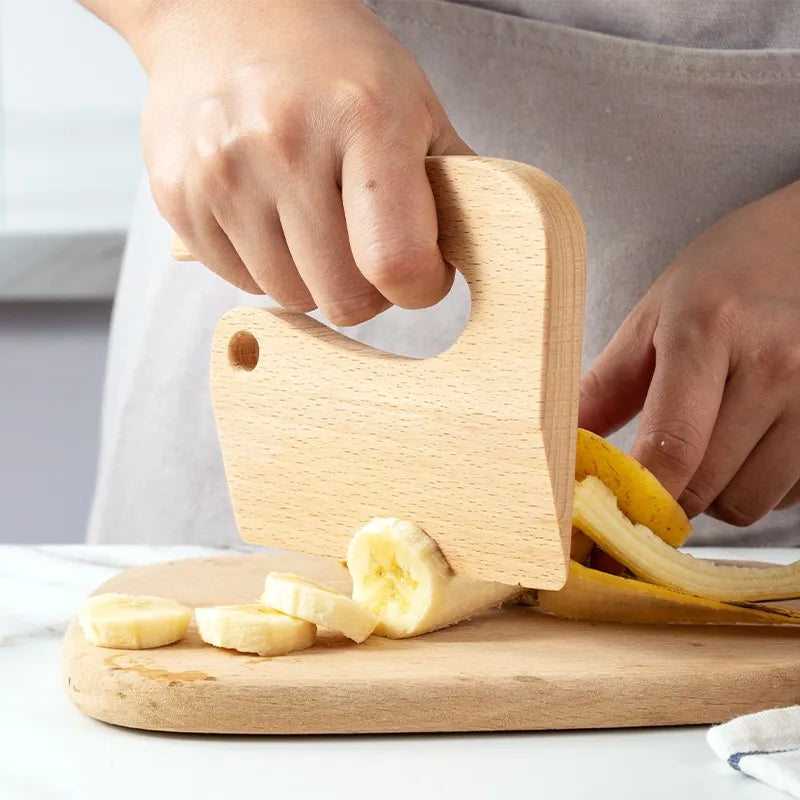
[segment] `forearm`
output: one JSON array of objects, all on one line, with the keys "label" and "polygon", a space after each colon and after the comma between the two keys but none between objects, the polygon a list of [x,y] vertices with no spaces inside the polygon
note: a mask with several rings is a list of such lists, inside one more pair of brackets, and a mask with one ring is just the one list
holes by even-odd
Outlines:
[{"label": "forearm", "polygon": [[[173,47],[182,47],[185,40],[200,40],[210,18],[214,22],[221,18],[238,18],[255,29],[264,27],[285,26],[290,29],[302,29],[319,15],[321,0],[78,0],[78,2],[117,31],[127,40],[145,70],[150,72],[158,42],[168,39]],[[339,6],[362,6],[362,0],[338,0]],[[334,0],[325,0],[326,5]]]}]

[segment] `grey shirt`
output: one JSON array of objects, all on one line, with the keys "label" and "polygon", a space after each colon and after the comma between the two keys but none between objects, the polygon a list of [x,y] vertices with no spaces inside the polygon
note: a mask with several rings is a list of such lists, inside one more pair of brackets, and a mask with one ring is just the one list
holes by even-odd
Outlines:
[{"label": "grey shirt", "polygon": [[[369,4],[417,57],[463,138],[480,154],[514,159],[537,165],[561,181],[577,200],[587,225],[588,279],[584,368],[597,356],[635,303],[686,244],[722,215],[800,177],[800,11],[788,0],[467,0],[370,0]],[[143,183],[131,231],[114,314],[103,417],[101,462],[89,534],[91,541],[238,543],[208,393],[208,352],[216,319],[232,306],[268,304],[231,287],[197,264],[175,264],[169,260],[169,230],[157,214]],[[438,307],[418,313],[394,309],[351,332],[356,338],[399,352],[422,354],[444,350],[468,318],[464,286],[461,282]],[[800,544],[800,511],[775,512],[751,529],[739,530],[706,518],[698,520],[694,542]],[[615,436],[618,443],[629,447],[635,432],[635,422]]]}]

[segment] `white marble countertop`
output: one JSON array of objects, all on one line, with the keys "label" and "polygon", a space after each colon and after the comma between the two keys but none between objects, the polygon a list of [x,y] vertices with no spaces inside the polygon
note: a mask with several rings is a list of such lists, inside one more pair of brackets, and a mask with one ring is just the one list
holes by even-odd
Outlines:
[{"label": "white marble countertop", "polygon": [[[647,798],[651,800],[780,800],[784,795],[734,771],[714,757],[706,743],[704,727],[551,733],[349,737],[233,737],[147,733],[106,725],[83,716],[66,699],[59,680],[59,642],[76,604],[99,584],[126,567],[170,559],[217,554],[221,551],[197,547],[73,546],[4,546],[0,548],[0,792],[1,800],[59,800],[225,798],[241,795],[276,798],[371,798],[541,798],[547,800]],[[723,550],[704,548],[703,555],[789,562],[798,557],[792,550]]]}]

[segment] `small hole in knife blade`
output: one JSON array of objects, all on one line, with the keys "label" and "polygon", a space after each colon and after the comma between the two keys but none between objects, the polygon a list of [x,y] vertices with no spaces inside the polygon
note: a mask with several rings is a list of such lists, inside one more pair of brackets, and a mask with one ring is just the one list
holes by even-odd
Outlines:
[{"label": "small hole in knife blade", "polygon": [[235,369],[240,369],[248,371],[253,371],[257,365],[259,360],[259,346],[256,337],[248,331],[243,330],[236,333],[231,339],[228,346],[228,356],[230,365]]}]

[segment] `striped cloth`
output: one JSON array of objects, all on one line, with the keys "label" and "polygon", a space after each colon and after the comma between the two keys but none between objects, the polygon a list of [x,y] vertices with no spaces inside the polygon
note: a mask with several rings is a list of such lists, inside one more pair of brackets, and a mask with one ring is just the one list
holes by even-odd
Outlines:
[{"label": "striped cloth", "polygon": [[796,798],[800,798],[800,705],[786,708],[774,709],[743,716],[721,725],[713,727],[708,731],[707,740],[715,754],[734,768]]}]

